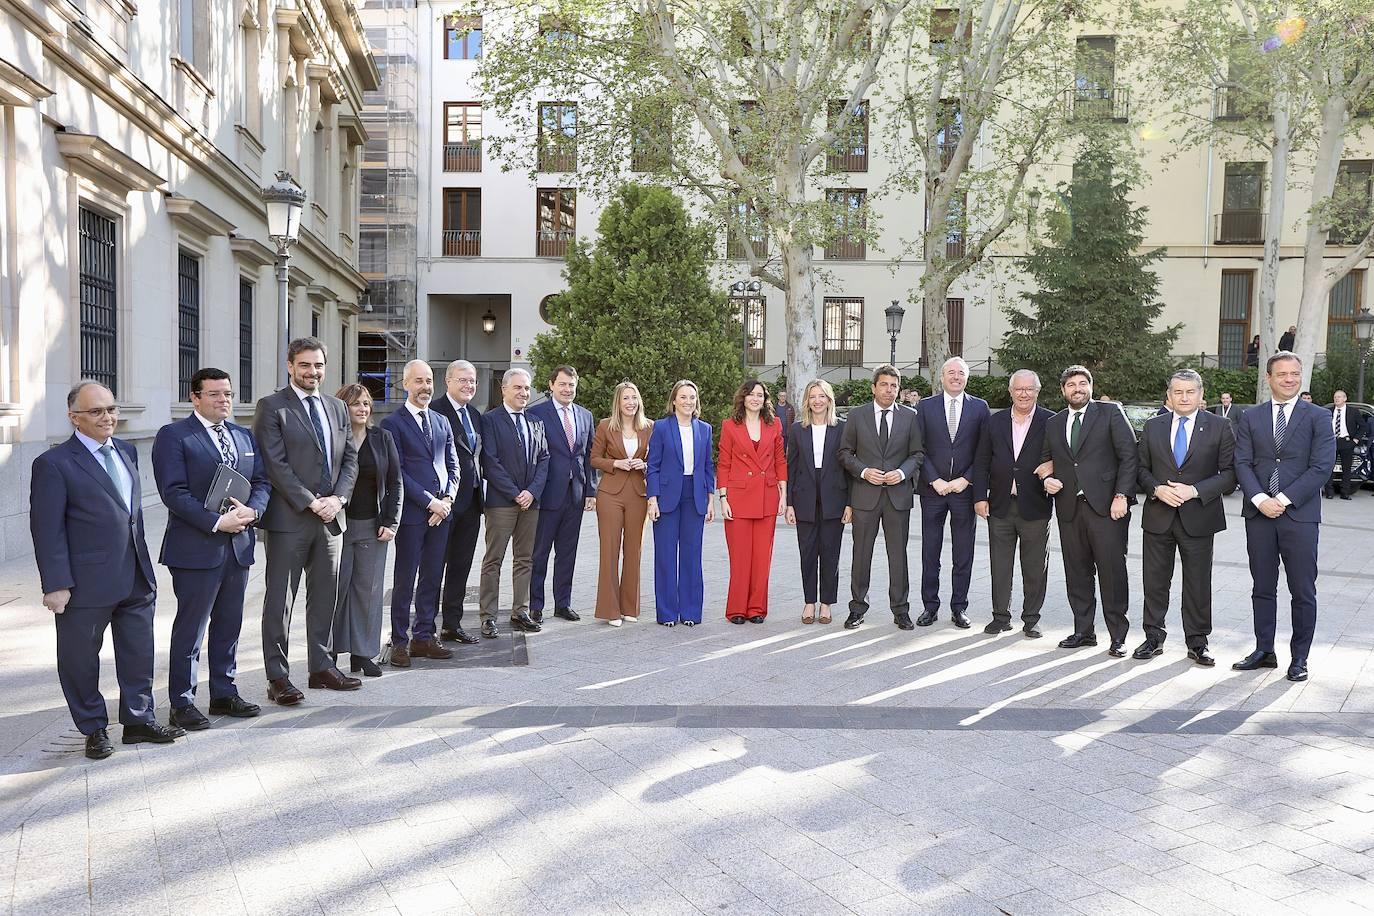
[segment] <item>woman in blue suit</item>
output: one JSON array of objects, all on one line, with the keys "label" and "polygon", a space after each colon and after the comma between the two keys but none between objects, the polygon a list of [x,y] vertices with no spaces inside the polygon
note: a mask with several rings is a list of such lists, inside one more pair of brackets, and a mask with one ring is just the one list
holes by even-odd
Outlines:
[{"label": "woman in blue suit", "polygon": [[668,404],[668,416],[655,422],[650,438],[646,471],[646,488],[649,518],[654,521],[656,617],[659,624],[671,627],[679,622],[690,627],[702,622],[704,595],[702,544],[705,523],[714,519],[711,497],[715,487],[715,469],[712,454],[712,427],[699,418],[699,394],[696,383],[683,379],[674,385]]}]

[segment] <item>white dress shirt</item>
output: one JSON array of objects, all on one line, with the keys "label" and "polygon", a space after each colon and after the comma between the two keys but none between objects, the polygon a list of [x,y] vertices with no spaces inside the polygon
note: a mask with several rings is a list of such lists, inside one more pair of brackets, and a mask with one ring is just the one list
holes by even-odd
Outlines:
[{"label": "white dress shirt", "polygon": [[1340,416],[1340,422],[1341,438],[1350,438],[1350,415],[1348,403],[1346,406],[1332,408],[1332,429],[1334,434],[1336,429],[1336,419]]},{"label": "white dress shirt", "polygon": [[[895,424],[895,420],[900,406],[895,402],[888,408],[882,408],[876,401],[873,401],[875,429],[881,434],[882,420],[884,410],[888,411],[888,427],[889,435],[891,435]],[[899,469],[895,469],[902,475],[901,479],[905,480],[906,476],[905,472]]]},{"label": "white dress shirt", "polygon": [[[1187,449],[1191,449],[1191,440],[1197,424],[1197,419],[1199,415],[1200,411],[1194,413],[1188,417],[1189,422],[1185,427],[1185,440],[1187,444]],[[1172,417],[1169,438],[1169,447],[1171,452],[1176,439],[1179,423],[1183,415],[1174,412]]]},{"label": "white dress shirt", "polygon": [[228,420],[216,424],[195,411],[191,414],[198,420],[205,429],[215,447],[217,453],[223,455],[218,435],[215,431],[215,426],[220,426],[223,430],[225,438],[229,446],[231,460],[237,460],[237,448],[232,433],[228,427]]},{"label": "white dress shirt", "polygon": [[962,418],[962,414],[965,392],[960,392],[958,395],[952,396],[947,393],[942,392],[942,406],[947,425],[950,411],[950,406],[952,401],[954,406],[955,426],[956,435]]},{"label": "white dress shirt", "polygon": [[684,476],[692,476],[694,467],[694,423],[684,427],[679,422],[678,429],[681,439],[683,455]]},{"label": "white dress shirt", "polygon": [[318,414],[324,433],[324,440],[321,447],[331,470],[335,469],[332,452],[332,445],[331,420],[324,402],[324,396],[318,392],[312,393],[302,390],[291,382],[290,387],[301,401],[306,413],[312,432],[314,428],[313,424],[311,406],[306,398],[315,397]]},{"label": "white dress shirt", "polygon": [[813,455],[814,467],[819,470],[823,465],[824,452],[825,444],[829,427],[825,425],[814,424],[810,427],[812,436]]},{"label": "white dress shirt", "polygon": [[[132,509],[133,476],[118,448],[114,446],[113,437],[105,443],[110,445],[115,459],[114,464],[120,479],[117,484],[122,496],[126,509]],[[105,466],[105,459],[101,452],[102,444],[78,431],[74,431],[77,438],[90,452],[104,472]]]}]

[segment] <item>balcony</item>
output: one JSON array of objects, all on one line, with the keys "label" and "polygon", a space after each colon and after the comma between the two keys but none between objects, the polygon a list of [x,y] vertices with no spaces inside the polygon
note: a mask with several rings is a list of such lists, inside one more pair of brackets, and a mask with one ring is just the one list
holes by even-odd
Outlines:
[{"label": "balcony", "polygon": [[864,260],[866,256],[866,243],[862,240],[857,240],[846,237],[840,237],[830,241],[824,248],[824,258],[828,260]]},{"label": "balcony", "polygon": [[1224,211],[1215,215],[1215,240],[1217,244],[1262,244],[1264,239],[1266,216],[1264,212],[1255,210]]},{"label": "balcony", "polygon": [[566,173],[576,172],[577,168],[577,152],[575,146],[562,146],[544,145],[539,148],[538,159],[538,172]]},{"label": "balcony", "polygon": [[866,147],[859,147],[851,149],[831,152],[827,156],[827,166],[830,171],[837,172],[866,172],[868,168],[868,156]]},{"label": "balcony", "polygon": [[1250,95],[1238,88],[1219,88],[1215,90],[1213,109],[1215,120],[1232,121],[1253,118],[1266,119],[1270,117],[1270,111],[1267,103]]},{"label": "balcony", "polygon": [[1121,87],[1083,87],[1066,90],[1064,94],[1066,114],[1070,120],[1094,120],[1126,123],[1129,119],[1129,90]]},{"label": "balcony", "polygon": [[1347,227],[1343,229],[1333,228],[1329,230],[1327,244],[1334,245],[1353,246],[1359,244],[1368,230],[1372,218],[1370,209],[1366,207],[1361,210],[1361,218],[1356,226]]},{"label": "balcony", "polygon": [[963,237],[952,237],[946,239],[945,250],[945,259],[953,261],[963,258],[965,253],[965,243]]},{"label": "balcony", "polygon": [[447,143],[443,145],[443,172],[480,172],[482,167],[481,140],[455,143]]},{"label": "balcony", "polygon": [[[744,240],[731,232],[727,237],[726,254],[727,260],[747,261],[749,256],[747,247]],[[761,258],[767,258],[768,252],[767,237],[753,237],[751,241],[755,254]]]},{"label": "balcony", "polygon": [[561,258],[565,256],[569,244],[575,236],[575,231],[570,228],[542,228],[537,231],[536,250],[536,256]]},{"label": "balcony", "polygon": [[456,230],[444,229],[443,234],[443,257],[477,257],[481,255],[481,229],[466,229]]}]

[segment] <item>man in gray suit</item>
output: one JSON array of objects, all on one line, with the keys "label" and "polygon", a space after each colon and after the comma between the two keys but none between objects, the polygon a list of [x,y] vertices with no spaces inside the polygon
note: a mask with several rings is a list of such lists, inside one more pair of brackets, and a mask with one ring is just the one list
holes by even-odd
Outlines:
[{"label": "man in gray suit", "polygon": [[343,402],[321,392],[326,362],[325,346],[317,338],[307,337],[291,341],[287,354],[289,385],[258,401],[253,427],[273,493],[258,527],[266,531],[267,560],[262,629],[268,698],[282,705],[297,705],[304,696],[289,680],[288,641],[291,616],[302,574],[307,576],[306,637],[310,688],[355,690],[362,682],[339,672],[330,651],[345,514],[342,510],[354,487],[358,456],[350,434],[350,418]]},{"label": "man in gray suit", "polygon": [[872,383],[873,402],[855,407],[849,414],[839,448],[839,459],[852,479],[850,500],[853,510],[853,555],[851,573],[852,594],[845,629],[858,628],[867,612],[872,557],[879,525],[883,530],[888,560],[890,605],[897,627],[908,631],[914,628],[909,613],[909,588],[907,550],[910,515],[915,501],[911,480],[922,464],[924,455],[920,428],[916,412],[899,408],[896,403],[901,378],[893,365],[881,365],[875,370]]}]

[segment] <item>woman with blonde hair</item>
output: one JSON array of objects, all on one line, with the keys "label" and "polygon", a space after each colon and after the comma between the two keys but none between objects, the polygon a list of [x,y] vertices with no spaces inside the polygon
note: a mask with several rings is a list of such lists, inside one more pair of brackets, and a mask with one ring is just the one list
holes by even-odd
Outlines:
[{"label": "woman with blonde hair", "polygon": [[611,415],[597,425],[591,449],[591,465],[600,472],[596,503],[600,558],[595,617],[613,626],[638,619],[639,607],[641,546],[648,510],[645,475],[652,425],[645,415],[641,395],[636,385],[627,380],[617,385],[613,393]]},{"label": "woman with blonde hair", "polygon": [[379,654],[383,609],[383,585],[387,544],[394,539],[399,522],[402,494],[399,454],[389,431],[371,425],[373,399],[365,386],[355,383],[340,388],[336,395],[346,406],[351,422],[352,438],[358,454],[358,466],[354,489],[345,510],[348,522],[341,551],[332,645],[336,654],[346,651],[351,655],[350,670],[373,678],[383,673],[373,659]]},{"label": "woman with blonde hair", "polygon": [[659,624],[670,627],[679,623],[691,627],[701,623],[704,600],[704,576],[702,566],[702,543],[705,524],[713,519],[712,493],[715,487],[715,469],[712,453],[712,427],[700,418],[698,386],[690,380],[679,380],[674,386],[668,402],[668,415],[653,424],[645,470],[649,518],[654,521],[656,617]]},{"label": "woman with blonde hair", "polygon": [[800,420],[793,424],[786,437],[787,486],[786,491],[786,521],[797,528],[805,605],[801,621],[807,625],[817,619],[816,612],[819,603],[819,621],[824,624],[832,622],[831,607],[838,598],[838,570],[843,526],[851,521],[848,478],[837,454],[845,422],[837,417],[834,391],[829,383],[819,379],[808,382],[801,400]]}]

